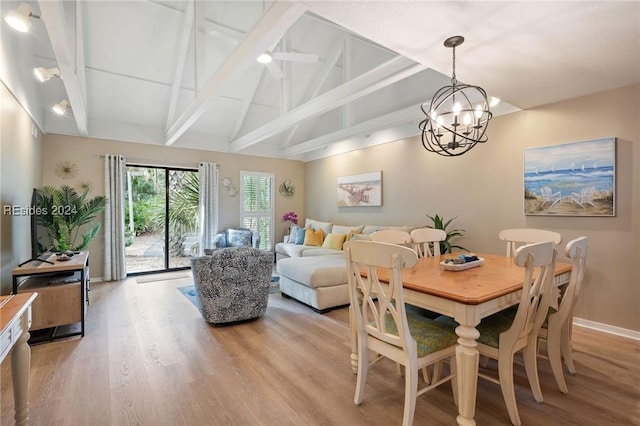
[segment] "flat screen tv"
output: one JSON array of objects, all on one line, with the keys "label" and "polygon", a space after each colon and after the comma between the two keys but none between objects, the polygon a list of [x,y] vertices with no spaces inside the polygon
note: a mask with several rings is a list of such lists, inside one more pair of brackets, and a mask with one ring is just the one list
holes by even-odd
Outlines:
[{"label": "flat screen tv", "polygon": [[32,259],[36,259],[43,253],[46,251],[42,241],[41,242],[42,237],[47,238],[46,231],[43,227],[38,224],[38,219],[42,214],[42,209],[39,205],[38,200],[39,189],[34,188],[32,193],[30,218],[31,232],[31,255]]}]

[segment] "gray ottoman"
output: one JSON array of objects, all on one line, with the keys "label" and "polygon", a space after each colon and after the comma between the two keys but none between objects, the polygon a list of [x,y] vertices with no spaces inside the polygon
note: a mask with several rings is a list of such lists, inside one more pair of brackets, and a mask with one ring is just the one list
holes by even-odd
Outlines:
[{"label": "gray ottoman", "polygon": [[310,306],[317,312],[324,313],[332,309],[349,305],[349,296],[345,258],[341,255],[330,255],[326,256],[298,257],[282,259],[277,264],[277,271],[280,275],[279,285],[281,293],[286,297],[290,297]]}]

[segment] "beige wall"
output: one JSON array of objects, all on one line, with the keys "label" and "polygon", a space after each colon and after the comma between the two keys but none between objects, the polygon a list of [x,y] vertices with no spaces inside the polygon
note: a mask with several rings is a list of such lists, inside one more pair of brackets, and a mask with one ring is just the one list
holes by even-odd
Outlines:
[{"label": "beige wall", "polygon": [[[542,228],[560,232],[564,243],[584,234],[590,238],[590,248],[584,292],[577,307],[576,316],[586,320],[640,332],[640,273],[636,266],[640,260],[640,84],[495,118],[489,127],[489,143],[478,146],[463,156],[447,158],[425,151],[419,138],[403,140],[351,153],[305,163],[305,180],[314,183],[306,188],[305,209],[309,217],[344,224],[392,224],[425,225],[429,223],[427,215],[440,214],[447,218],[458,216],[453,225],[467,230],[467,235],[459,243],[473,251],[503,254],[505,247],[497,236],[500,229],[521,227]],[[602,138],[612,136],[617,137],[616,174],[616,217],[555,217],[523,216],[523,150],[527,148]],[[381,169],[383,176],[383,206],[364,208],[336,208],[336,177]]]},{"label": "beige wall", "polygon": [[40,163],[40,131],[37,137],[32,137],[32,120],[5,86],[0,82],[0,206],[2,210],[0,217],[0,294],[10,294],[12,287],[12,278],[11,271],[15,266],[31,257],[30,230],[30,217],[26,215],[14,215],[6,214],[5,209],[13,206],[22,207],[28,207],[31,201],[32,189],[40,185],[41,170]]},{"label": "beige wall", "polygon": [[[284,160],[161,146],[48,134],[43,137],[42,146],[42,184],[57,186],[68,184],[78,189],[81,183],[89,182],[92,195],[104,195],[104,154],[121,154],[133,163],[143,159],[145,165],[162,165],[186,167],[196,167],[200,161],[219,163],[219,172],[220,182],[225,177],[230,178],[234,187],[239,188],[240,171],[248,171],[274,173],[276,185],[275,198],[276,202],[275,233],[275,241],[281,241],[288,228],[280,219],[285,212],[294,211],[303,215],[304,180],[303,163],[299,161]],[[224,229],[231,226],[238,226],[240,215],[240,196],[230,197],[220,183],[219,192],[220,211],[219,216],[219,228]],[[91,255],[91,277],[96,278],[103,277],[104,235],[102,230],[98,238],[91,242],[89,248]],[[69,161],[77,165],[79,172],[77,177],[65,181],[55,174],[55,166],[62,161]],[[277,186],[288,179],[295,183],[296,192],[293,198],[287,199],[278,193]]]}]

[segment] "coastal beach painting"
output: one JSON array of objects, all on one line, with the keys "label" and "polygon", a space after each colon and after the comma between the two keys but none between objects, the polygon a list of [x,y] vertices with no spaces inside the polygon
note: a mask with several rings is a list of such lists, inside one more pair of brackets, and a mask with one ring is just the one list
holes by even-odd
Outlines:
[{"label": "coastal beach painting", "polygon": [[605,138],[590,141],[576,142],[544,147],[526,149],[524,155],[524,215],[589,216],[615,216],[615,138]]},{"label": "coastal beach painting", "polygon": [[337,207],[343,207],[382,206],[382,193],[381,189],[382,185],[381,175],[381,171],[373,172],[340,177],[337,178]]}]

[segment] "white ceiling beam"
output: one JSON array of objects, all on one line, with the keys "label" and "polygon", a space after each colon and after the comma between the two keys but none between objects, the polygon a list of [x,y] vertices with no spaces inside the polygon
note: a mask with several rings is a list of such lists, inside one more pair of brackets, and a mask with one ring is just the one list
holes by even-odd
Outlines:
[{"label": "white ceiling beam", "polygon": [[404,57],[399,56],[335,88],[292,110],[288,113],[237,139],[231,143],[231,152],[237,152],[243,150],[268,138],[278,134],[290,127],[308,118],[319,115],[388,86],[428,68],[426,65],[416,63]]},{"label": "white ceiling beam", "polygon": [[[360,137],[368,133],[373,133],[388,128],[394,127],[409,122],[419,120],[423,115],[419,105],[415,105],[380,116],[338,131],[324,135],[312,140],[291,146],[281,150],[281,158],[288,158],[322,148],[330,144],[340,142],[346,139],[356,137]],[[418,133],[418,126],[416,123],[416,133]]]},{"label": "white ceiling beam", "polygon": [[[351,37],[348,34],[344,41],[344,49],[343,62],[344,66],[343,73],[343,78],[345,82],[350,80],[352,77],[352,53],[353,45]],[[343,128],[348,128],[354,121],[354,114],[353,109],[351,104],[345,104],[343,110]]]},{"label": "white ceiling beam", "polygon": [[194,33],[194,77],[194,88],[195,96],[198,96],[205,74],[206,56],[206,35],[202,32],[198,31],[200,24],[204,22],[205,8],[204,2],[199,1],[195,3],[195,11],[194,20],[195,24]]},{"label": "white ceiling beam", "polygon": [[306,10],[301,4],[290,2],[274,2],[262,16],[255,26],[240,43],[228,59],[208,81],[198,93],[195,99],[171,127],[167,133],[165,145],[170,146],[188,130],[202,115],[208,108],[210,101],[220,92],[224,83],[234,75],[244,72],[254,65],[257,57],[275,43],[279,41],[284,34]]},{"label": "white ceiling beam", "polygon": [[[85,17],[86,6],[84,2],[75,2],[76,12],[75,20],[76,26],[75,36],[76,58],[76,71],[78,75],[78,79],[81,86],[81,91],[84,95],[85,103],[86,104],[87,89],[86,84],[86,72],[84,52],[84,32],[83,25]],[[87,124],[88,122],[88,116],[87,118]]]},{"label": "white ceiling beam", "polygon": [[246,81],[247,95],[242,101],[242,105],[235,122],[230,138],[233,139],[237,136],[245,119],[257,91],[258,85],[261,79],[265,69],[265,67],[256,67],[247,83]]},{"label": "white ceiling beam", "polygon": [[[312,79],[313,84],[308,87],[307,92],[303,98],[304,101],[308,101],[316,97],[328,79],[337,63],[338,60],[343,53],[344,46],[342,42],[338,42],[333,47],[331,51],[327,57],[327,61],[323,65],[317,72],[317,77]],[[284,147],[289,146],[298,129],[299,129],[300,123],[298,123],[291,128],[282,145]]]},{"label": "white ceiling beam", "polygon": [[223,24],[213,21],[209,20],[205,20],[205,25],[209,28],[208,33],[213,36],[218,36],[232,41],[239,42],[244,38],[245,34],[244,32],[237,30]]},{"label": "white ceiling beam", "polygon": [[168,130],[175,117],[176,109],[185,67],[189,43],[192,35],[193,24],[195,20],[194,11],[194,0],[188,0],[188,4],[185,13],[179,37],[180,39],[176,53],[176,66],[171,91],[171,95],[165,129]]},{"label": "white ceiling beam", "polygon": [[[66,22],[64,1],[39,0],[39,5],[42,17],[46,27],[63,81],[68,98],[79,133],[84,136],[88,136],[88,127],[86,93],[85,89],[84,72],[77,73],[78,68],[84,70],[84,56],[76,54],[76,39],[70,33],[77,23]],[[81,29],[75,28],[77,35],[81,37],[82,33]],[[81,19],[80,13],[76,13],[76,21]],[[78,48],[82,48],[82,42]]]}]

